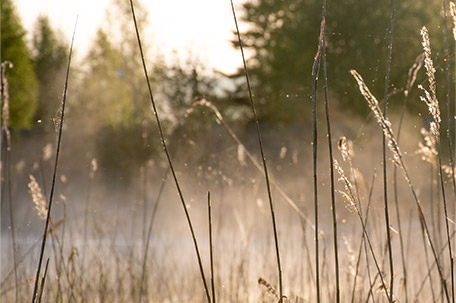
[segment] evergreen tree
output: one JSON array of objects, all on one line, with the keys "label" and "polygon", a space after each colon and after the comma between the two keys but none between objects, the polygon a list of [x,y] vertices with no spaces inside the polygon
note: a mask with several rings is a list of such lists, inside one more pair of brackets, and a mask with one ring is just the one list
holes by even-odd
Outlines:
[{"label": "evergreen tree", "polygon": [[[288,123],[310,119],[310,115],[305,114],[310,107],[311,83],[311,70],[317,48],[321,18],[321,1],[307,0],[260,0],[246,2],[243,6],[243,21],[248,24],[247,31],[241,33],[246,49],[253,54],[248,62],[254,88],[254,93],[259,103],[260,118],[264,121],[271,121]],[[354,68],[361,73],[380,100],[383,96],[387,49],[392,8],[392,1],[359,0],[347,0],[332,3],[328,2],[326,24],[327,54],[330,91],[342,108],[359,113],[366,113],[369,109],[363,102],[359,102],[359,93],[348,71]],[[408,68],[412,65],[417,55],[422,52],[419,31],[424,24],[432,31],[433,46],[436,50],[443,45],[442,32],[438,29],[441,3],[421,0],[398,1],[397,6],[391,74],[391,90],[405,86]]]},{"label": "evergreen tree", "polygon": [[67,59],[68,56],[66,46],[58,38],[51,26],[48,17],[40,16],[37,20],[33,37],[35,72],[39,83],[38,100],[38,106],[36,116],[36,120],[42,120],[44,125],[51,124],[56,112],[59,107],[65,78]]},{"label": "evergreen tree", "polygon": [[11,0],[1,0],[1,62],[10,61],[13,65],[13,69],[7,69],[7,75],[9,83],[10,107],[10,126],[15,129],[22,129],[32,127],[32,120],[34,116],[37,104],[37,93],[38,87],[31,57],[31,53],[26,44],[25,37],[25,32]]},{"label": "evergreen tree", "polygon": [[[72,122],[82,127],[86,135],[95,138],[92,148],[102,167],[109,167],[114,176],[121,176],[127,179],[138,171],[139,167],[160,150],[160,142],[153,129],[155,125],[149,98],[147,85],[145,81],[135,33],[129,8],[128,2],[122,1],[117,1],[108,9],[105,23],[98,31],[95,40],[84,61],[85,65],[80,75],[75,101],[70,109],[72,113]],[[146,23],[146,17],[136,2],[137,17],[140,29],[144,30]],[[147,53],[147,45],[143,45]],[[143,43],[148,40],[144,38]]]}]

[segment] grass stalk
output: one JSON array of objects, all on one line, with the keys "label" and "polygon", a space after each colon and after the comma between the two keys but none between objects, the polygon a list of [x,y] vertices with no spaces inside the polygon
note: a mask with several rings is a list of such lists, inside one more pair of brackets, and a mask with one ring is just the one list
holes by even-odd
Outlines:
[{"label": "grass stalk", "polygon": [[450,299],[447,286],[436,250],[432,240],[422,206],[417,193],[410,178],[409,174],[398,145],[391,128],[391,124],[383,115],[379,107],[378,102],[366,86],[361,76],[355,71],[351,69],[351,73],[357,82],[360,90],[362,94],[375,114],[378,123],[388,139],[388,146],[394,154],[394,162],[399,166],[404,177],[410,189],[416,205],[420,219],[423,223],[428,242],[431,247],[435,261],[436,261],[442,286],[448,303]]},{"label": "grass stalk", "polygon": [[[398,229],[400,248],[401,257],[403,274],[403,281],[405,296],[405,302],[408,303],[408,281],[406,261],[402,227],[400,212],[399,207],[398,191],[397,182],[397,167],[398,166],[394,165],[393,170],[393,192],[395,207]],[[399,145],[401,136],[402,126],[407,106],[409,93],[413,86],[415,82],[417,73],[421,69],[425,55],[421,54],[416,58],[415,62],[409,70],[408,74],[408,78],[406,86],[404,93],[403,105],[401,109],[400,116],[398,124],[397,137],[397,141]]]},{"label": "grass stalk", "polygon": [[[456,199],[456,180],[454,168],[453,147],[451,132],[451,124],[452,119],[450,101],[451,88],[450,73],[450,55],[449,36],[447,16],[447,8],[444,0],[442,0],[443,14],[444,18],[445,30],[445,39],[446,73],[446,79],[447,89],[446,94],[447,116],[447,124],[446,133],[448,140],[449,157],[449,161],[453,191],[454,196]],[[450,238],[450,234],[448,220],[449,220],[448,213],[446,206],[446,200],[443,191],[442,193],[444,201],[445,214],[445,218],[447,229],[447,237],[449,244],[450,267],[451,279],[451,283],[452,303],[455,303],[455,288],[454,265],[454,259],[452,253]],[[444,186],[443,182],[442,167],[440,152],[439,149],[439,162],[441,179],[442,192]],[[455,119],[453,115],[453,120]]]},{"label": "grass stalk", "polygon": [[313,151],[312,149],[313,169],[313,188],[315,231],[315,260],[316,290],[317,302],[319,303],[321,299],[320,296],[320,273],[319,236],[319,232],[318,187],[317,160],[318,147],[317,142],[318,144],[317,136],[318,138],[317,125],[317,99],[318,77],[320,65],[322,45],[325,20],[323,15],[321,21],[319,42],[312,69],[312,135],[313,139],[312,143]]},{"label": "grass stalk", "polygon": [[[6,61],[1,63],[0,71],[1,99],[1,124],[0,153],[1,151],[1,142],[5,141],[6,149],[5,158],[6,174],[5,178],[8,195],[8,203],[9,209],[10,227],[12,244],[14,269],[15,293],[15,300],[18,301],[19,294],[18,291],[17,256],[17,244],[15,230],[15,225],[12,198],[11,169],[11,136],[9,128],[9,86],[6,74],[6,67],[13,68],[12,62]],[[3,191],[0,190],[3,199]],[[4,181],[0,181],[1,184]]]},{"label": "grass stalk", "polygon": [[[384,200],[385,221],[388,249],[388,253],[390,269],[390,303],[392,303],[393,297],[394,275],[393,256],[391,239],[390,222],[389,214],[388,195],[388,177],[387,170],[386,147],[386,135],[382,132],[382,144],[383,178]],[[394,26],[395,22],[396,4],[396,0],[393,0],[392,14],[391,19],[391,23],[389,32],[390,34],[388,46],[388,51],[386,69],[385,79],[384,98],[384,108],[383,113],[385,118],[387,113],[388,97],[388,91],[390,71],[390,67],[392,54],[393,40]]]},{"label": "grass stalk", "polygon": [[274,209],[271,189],[269,177],[263,145],[259,122],[253,98],[253,95],[245,57],[244,52],[243,45],[239,29],[235,10],[233,0],[230,0],[233,16],[235,24],[237,37],[241,52],[245,76],[248,89],[249,98],[251,107],[255,122],[258,141],[265,177],[272,222],[277,263],[279,286],[279,302],[283,303],[283,294],[282,271],[280,257],[280,253],[278,239],[278,234],[277,229]]},{"label": "grass stalk", "polygon": [[47,275],[49,263],[49,257],[46,262],[45,269],[43,277],[41,281],[39,294],[37,302],[40,303],[42,302],[42,297],[44,290],[45,282]]},{"label": "grass stalk", "polygon": [[78,20],[77,16],[74,28],[70,48],[67,67],[64,88],[63,96],[61,104],[60,120],[58,134],[57,145],[53,175],[52,183],[51,187],[49,200],[44,230],[42,238],[42,242],[37,270],[36,274],[33,294],[32,299],[32,303],[35,303],[41,268],[42,263],[45,249],[46,245],[47,234],[50,221],[52,207],[55,188],[57,171],[61,146],[63,127],[65,109],[67,94],[69,79],[70,70],[74,39]]},{"label": "grass stalk", "polygon": [[445,223],[447,239],[448,244],[449,242],[448,249],[450,264],[450,268],[451,286],[452,302],[454,303],[454,271],[453,273],[454,263],[450,234],[449,221],[450,220],[448,211],[447,202],[446,198],[443,172],[442,167],[442,163],[440,149],[440,144],[438,141],[437,146],[437,150],[439,151],[438,155],[439,165],[439,170],[441,190],[443,202],[445,219]]},{"label": "grass stalk", "polygon": [[380,278],[381,282],[381,286],[383,289],[389,302],[390,300],[390,296],[384,279],[382,273],[381,269],[374,251],[370,237],[367,230],[367,226],[364,219],[362,214],[359,208],[360,203],[355,196],[353,192],[352,185],[351,183],[345,175],[343,170],[340,166],[337,161],[334,161],[335,168],[338,172],[340,176],[340,179],[344,184],[346,191],[347,191],[344,196],[349,204],[349,205],[354,211],[360,220],[363,232],[373,259],[375,265],[377,270],[377,273]]},{"label": "grass stalk", "polygon": [[213,251],[213,245],[212,224],[212,220],[211,199],[211,195],[209,190],[207,195],[208,199],[208,208],[209,228],[209,235],[210,261],[211,279],[212,299],[212,303],[216,303],[215,286],[214,264]]},{"label": "grass stalk", "polygon": [[140,288],[138,299],[138,303],[142,303],[142,297],[144,293],[144,285],[146,278],[146,267],[148,255],[148,251],[151,237],[152,233],[153,223],[154,223],[158,207],[161,200],[162,195],[169,171],[169,167],[168,167],[160,185],[157,196],[155,200],[154,206],[149,223],[146,237],[145,241],[144,252],[142,262]]},{"label": "grass stalk", "polygon": [[[328,95],[328,81],[327,72],[326,49],[326,27],[325,22],[322,29],[323,32],[321,36],[322,53],[323,69],[324,82],[325,98],[325,107],[327,130],[328,148],[329,154],[330,182],[331,200],[331,204],[333,227],[334,258],[335,274],[336,298],[336,302],[339,303],[340,301],[340,288],[339,265],[338,240],[337,223],[337,218],[335,198],[334,166],[333,159],[332,141],[329,106]],[[322,7],[322,19],[326,21],[326,0],[323,0]]]},{"label": "grass stalk", "polygon": [[133,2],[133,0],[130,0],[130,6],[135,29],[141,59],[146,82],[147,83],[148,91],[153,111],[157,124],[162,145],[166,155],[170,170],[173,176],[180,200],[183,207],[192,237],[198,261],[199,268],[201,276],[204,286],[204,288],[208,303],[212,302],[211,301],[208,288],[207,283],[204,272],[200,253],[196,237],[194,231],[193,226],[188,210],[173,164],[171,157],[165,138],[164,133],[159,117],[155,101],[153,95],[146,64],[141,40],[135,12]]},{"label": "grass stalk", "polygon": [[[432,270],[435,268],[436,264],[435,260],[431,266],[430,266],[427,274],[423,279],[421,282],[417,292],[416,291],[415,297],[417,298],[420,296],[425,284],[428,279],[432,280],[431,275]],[[446,243],[441,247],[439,253],[439,257],[447,248],[448,242],[444,242]],[[455,235],[455,231],[453,231],[451,235],[451,239],[453,239]],[[431,280],[431,285],[432,283],[432,281]],[[433,288],[432,288],[433,290],[435,289]]]},{"label": "grass stalk", "polygon": [[[362,248],[364,248],[365,255],[366,259],[366,265],[370,287],[369,290],[370,294],[372,291],[372,285],[373,285],[370,273],[369,264],[368,253],[366,241],[364,231],[363,231],[361,236],[361,240],[358,252],[357,260],[355,270],[355,275],[353,283],[352,291],[351,296],[351,303],[354,303],[357,280],[359,273],[359,267],[361,260]],[[367,209],[365,213],[364,224],[367,225],[371,206],[373,189],[376,173],[373,173],[371,186],[369,192]],[[359,208],[361,213],[363,212],[361,207],[361,203],[358,203]],[[356,183],[356,178],[355,181],[355,186],[357,186]],[[358,189],[356,193],[359,193]],[[351,162],[349,162],[351,167]],[[373,299],[373,294],[371,294]],[[359,197],[358,200],[360,202]]]}]

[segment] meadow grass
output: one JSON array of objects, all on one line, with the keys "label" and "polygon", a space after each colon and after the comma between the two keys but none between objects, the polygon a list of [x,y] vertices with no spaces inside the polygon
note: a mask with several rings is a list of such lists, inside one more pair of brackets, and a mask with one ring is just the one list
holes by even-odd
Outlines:
[{"label": "meadow grass", "polygon": [[[383,109],[358,72],[350,71],[358,87],[382,133],[382,150],[374,142],[380,138],[378,128],[367,124],[362,138],[333,129],[329,106],[328,75],[326,56],[326,0],[322,2],[322,18],[317,50],[312,71],[312,134],[304,147],[283,146],[278,154],[266,149],[258,117],[233,0],[231,4],[259,151],[258,156],[248,147],[211,101],[203,98],[194,101],[186,116],[199,106],[209,111],[208,118],[219,124],[232,147],[212,156],[216,166],[188,167],[186,159],[171,155],[153,95],[132,0],[129,2],[150,101],[166,159],[165,165],[156,164],[150,169],[143,168],[142,175],[133,186],[137,196],[114,188],[104,192],[102,181],[95,178],[96,162],[91,163],[86,191],[61,199],[60,212],[51,214],[56,186],[73,43],[70,49],[49,200],[46,204],[45,177],[41,182],[29,174],[30,206],[45,224],[41,241],[18,241],[17,230],[30,230],[14,224],[21,215],[13,213],[11,182],[18,182],[9,169],[12,159],[7,151],[5,163],[10,215],[11,241],[6,247],[2,231],[1,300],[12,302],[227,302],[455,302],[453,257],[455,200],[448,192],[456,193],[450,115],[447,129],[442,129],[429,36],[424,26],[422,31],[424,54],[417,57],[409,71],[407,83],[402,90],[404,103],[399,117],[386,113],[389,95],[389,74],[395,18],[395,0],[393,4],[388,50]],[[419,118],[405,115],[409,95],[424,62],[429,88],[420,85],[431,119],[422,139],[413,126]],[[318,81],[322,62],[326,133],[319,132]],[[447,133],[449,152],[448,160],[442,157],[441,135]],[[388,202],[388,185],[393,185],[395,212],[390,212]],[[450,114],[450,67],[447,63],[447,110]],[[329,157],[322,157],[318,150],[319,144],[327,141]],[[8,123],[2,125],[2,141],[8,142]],[[447,43],[446,54],[449,62],[449,33],[446,27]],[[5,105],[4,81],[2,73],[2,101]],[[383,179],[377,182],[376,173],[381,168]],[[148,199],[149,191],[157,195],[153,202]],[[86,203],[66,203],[67,198]],[[46,248],[47,240],[51,241],[52,250]],[[332,153],[337,145],[341,155]],[[393,132],[393,121],[397,121],[397,130]],[[402,173],[403,179],[397,177],[397,168]],[[43,275],[40,268],[46,259]],[[411,140],[400,140],[405,134]],[[112,207],[113,200],[122,201]],[[176,189],[180,205],[176,203]],[[168,185],[174,181],[175,189]]]}]

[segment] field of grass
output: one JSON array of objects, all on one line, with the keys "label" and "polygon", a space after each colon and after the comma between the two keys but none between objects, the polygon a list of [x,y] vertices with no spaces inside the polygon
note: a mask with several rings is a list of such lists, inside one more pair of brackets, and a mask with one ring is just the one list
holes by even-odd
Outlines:
[{"label": "field of grass", "polygon": [[[161,123],[152,89],[148,87],[151,103],[165,156],[161,162],[147,162],[136,174],[131,182],[103,180],[95,158],[78,177],[59,173],[69,159],[65,153],[64,122],[65,106],[71,59],[70,54],[56,147],[48,146],[34,163],[20,161],[25,152],[9,153],[8,125],[3,123],[2,178],[1,283],[0,298],[2,302],[353,302],[455,302],[454,264],[456,203],[454,163],[454,133],[442,127],[454,127],[449,100],[437,100],[432,47],[426,28],[422,27],[423,54],[417,57],[409,72],[407,85],[395,94],[401,94],[406,108],[409,90],[422,90],[422,101],[429,107],[429,119],[408,115],[405,110],[390,115],[387,110],[389,62],[391,55],[395,8],[393,3],[384,96],[373,96],[361,75],[352,69],[353,85],[360,89],[359,100],[372,110],[366,119],[353,118],[350,125],[332,123],[325,54],[325,1],[323,1],[321,28],[313,68],[313,126],[296,133],[261,128],[256,112],[257,106],[249,83],[248,68],[241,48],[245,76],[255,129],[247,136],[238,134],[210,100],[196,99],[187,115],[196,107],[203,107],[217,123],[217,129],[207,136],[224,137],[223,147],[208,155],[203,163],[194,163],[192,155],[198,153],[198,143],[170,151]],[[143,63],[146,86],[150,83],[142,48],[141,34],[136,27],[139,50]],[[443,124],[440,109],[448,105],[448,122]],[[426,81],[415,84],[417,73],[426,73]],[[15,207],[15,200],[29,201],[27,207]],[[240,46],[242,42],[233,5],[233,13]],[[7,93],[3,93],[2,102],[7,104]],[[132,22],[136,22],[132,1]],[[448,86],[454,86],[448,73]],[[317,107],[317,99],[326,105]]]}]

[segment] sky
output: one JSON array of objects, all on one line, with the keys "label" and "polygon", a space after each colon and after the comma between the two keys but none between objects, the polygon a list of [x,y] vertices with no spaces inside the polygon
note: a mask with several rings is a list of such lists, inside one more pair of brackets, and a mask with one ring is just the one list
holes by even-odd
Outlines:
[{"label": "sky", "polygon": [[[166,60],[175,52],[184,59],[191,54],[204,64],[207,69],[215,69],[227,73],[234,72],[242,63],[240,53],[231,47],[230,41],[233,37],[234,23],[229,0],[142,0],[141,2],[148,11],[150,29],[152,35],[150,43],[161,45],[160,49]],[[97,30],[104,20],[106,7],[114,0],[39,0],[14,0],[18,12],[27,31],[31,32],[37,18],[41,14],[49,17],[54,28],[63,32],[69,44],[77,15],[79,16],[75,41],[75,46],[81,56],[86,52],[94,38]],[[239,2],[236,7],[240,11]]]}]

